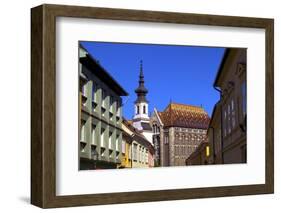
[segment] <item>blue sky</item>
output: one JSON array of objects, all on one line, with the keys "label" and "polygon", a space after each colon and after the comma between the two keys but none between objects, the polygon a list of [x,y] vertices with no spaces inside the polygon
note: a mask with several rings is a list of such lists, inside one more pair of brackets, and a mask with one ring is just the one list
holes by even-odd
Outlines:
[{"label": "blue sky", "polygon": [[152,112],[154,107],[161,111],[168,105],[170,101],[178,103],[203,106],[210,116],[214,105],[219,100],[219,93],[213,87],[213,83],[224,53],[224,48],[164,45],[138,44],[94,42],[80,42],[88,51],[119,83],[130,95],[127,97],[123,97],[123,113],[126,119],[132,119],[134,111],[134,102],[136,99],[136,95],[134,91],[138,85],[138,79],[141,59],[143,62],[143,68],[145,85],[149,92],[147,96],[149,103],[149,111]]}]

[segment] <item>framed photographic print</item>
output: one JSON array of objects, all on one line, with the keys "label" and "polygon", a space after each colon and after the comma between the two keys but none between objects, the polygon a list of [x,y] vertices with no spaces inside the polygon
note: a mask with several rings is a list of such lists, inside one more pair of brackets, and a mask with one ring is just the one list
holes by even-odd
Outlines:
[{"label": "framed photographic print", "polygon": [[273,35],[274,23],[272,19],[192,14],[148,11],[57,5],[42,5],[31,9],[31,111],[31,203],[43,208],[170,200],[274,193],[274,98],[274,50]]}]

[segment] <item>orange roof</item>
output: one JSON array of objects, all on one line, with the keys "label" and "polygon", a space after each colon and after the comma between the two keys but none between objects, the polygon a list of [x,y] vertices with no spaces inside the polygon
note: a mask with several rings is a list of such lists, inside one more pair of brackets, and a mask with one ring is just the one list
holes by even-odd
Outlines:
[{"label": "orange roof", "polygon": [[165,127],[166,126],[173,126],[189,128],[207,129],[208,127],[209,121],[210,119],[206,111],[201,107],[189,105],[174,103],[170,103],[163,112],[159,112],[159,115]]}]

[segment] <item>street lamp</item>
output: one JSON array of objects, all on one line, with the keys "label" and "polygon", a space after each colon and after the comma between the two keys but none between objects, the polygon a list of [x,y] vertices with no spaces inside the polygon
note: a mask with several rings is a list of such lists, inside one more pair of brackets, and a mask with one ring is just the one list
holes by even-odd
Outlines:
[{"label": "street lamp", "polygon": [[93,150],[92,153],[92,158],[94,161],[94,169],[96,169],[96,165],[99,155],[97,151],[95,150]]}]

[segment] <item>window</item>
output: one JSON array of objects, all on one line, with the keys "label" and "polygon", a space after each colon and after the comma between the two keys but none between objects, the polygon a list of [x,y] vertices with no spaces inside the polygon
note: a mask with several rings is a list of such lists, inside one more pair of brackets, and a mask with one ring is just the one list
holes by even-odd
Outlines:
[{"label": "window", "polygon": [[94,124],[92,127],[92,144],[95,144],[95,133],[96,127]]},{"label": "window", "polygon": [[93,82],[92,91],[92,100],[93,102],[96,101],[95,99],[96,87],[96,86]]},{"label": "window", "polygon": [[206,156],[209,157],[210,155],[210,150],[209,146],[206,146]]},{"label": "window", "polygon": [[86,143],[81,143],[80,141],[80,152],[85,152]]},{"label": "window", "polygon": [[242,89],[241,93],[242,91],[242,109],[243,117],[247,116],[246,115],[246,82],[244,81],[241,86],[241,91]]},{"label": "window", "polygon": [[132,158],[132,154],[131,151],[132,151],[130,147],[128,150],[128,158],[131,159]]},{"label": "window", "polygon": [[112,134],[114,133],[110,132],[109,133],[109,149],[112,149]]},{"label": "window", "polygon": [[82,87],[82,93],[85,97],[86,96],[86,92],[87,92],[86,88],[86,84],[85,83]]},{"label": "window", "polygon": [[109,158],[113,158],[113,150],[109,150],[108,154],[109,152]]},{"label": "window", "polygon": [[144,104],[143,109],[143,113],[146,114],[146,106]]},{"label": "window", "polygon": [[225,109],[224,111],[223,120],[224,128],[223,126],[224,136],[225,138],[227,134],[227,121],[226,123],[227,119],[226,121],[227,117],[227,113]]},{"label": "window", "polygon": [[119,153],[121,152],[117,151],[116,152],[116,159],[117,161],[119,157]]},{"label": "window", "polygon": [[126,150],[126,143],[123,139],[122,141],[122,153],[125,154]]},{"label": "window", "polygon": [[105,107],[106,95],[105,91],[104,90],[103,88],[102,91],[102,106]]},{"label": "window", "polygon": [[148,150],[146,148],[145,153],[146,151],[145,157],[146,155],[146,163],[148,163]]},{"label": "window", "polygon": [[232,126],[233,130],[236,124],[236,122],[235,118],[236,120],[235,115],[235,104],[233,98],[231,101],[231,110],[232,114],[231,112],[232,116]]},{"label": "window", "polygon": [[101,147],[101,156],[104,157],[106,152],[105,153],[105,148]]},{"label": "window", "polygon": [[[92,159],[94,159],[94,155],[98,155],[97,150],[95,145],[91,145],[91,155]],[[97,160],[97,159],[96,158],[96,160]]]},{"label": "window", "polygon": [[121,113],[120,112],[120,101],[116,100],[116,104],[117,114],[119,117]]},{"label": "window", "polygon": [[168,136],[169,135],[165,135],[164,138],[164,144],[168,144],[169,143]]},{"label": "window", "polygon": [[109,96],[110,100],[110,111],[113,112],[113,108],[114,100],[112,96]]},{"label": "window", "polygon": [[85,135],[85,123],[86,122],[82,121],[81,126],[81,131],[80,140],[84,142],[85,142],[85,138],[86,140]]},{"label": "window", "polygon": [[105,146],[104,141],[105,134],[103,133],[105,133],[105,129],[103,128],[101,128],[101,146],[104,147]]},{"label": "window", "polygon": [[133,160],[136,161],[137,161],[137,144],[133,144]]},{"label": "window", "polygon": [[228,104],[227,107],[227,115],[228,125],[227,123],[228,129],[228,134],[231,133],[231,111],[230,104]]},{"label": "window", "polygon": [[116,135],[116,150],[119,150],[119,139],[120,135]]},{"label": "window", "polygon": [[139,154],[140,152],[139,157],[139,162],[143,161],[142,160],[143,154],[143,148],[141,146],[140,149]]},{"label": "window", "polygon": [[139,114],[139,106],[137,106],[137,114]]}]

